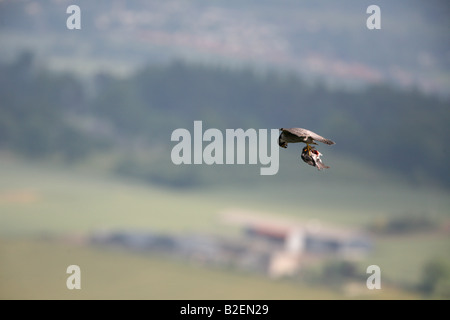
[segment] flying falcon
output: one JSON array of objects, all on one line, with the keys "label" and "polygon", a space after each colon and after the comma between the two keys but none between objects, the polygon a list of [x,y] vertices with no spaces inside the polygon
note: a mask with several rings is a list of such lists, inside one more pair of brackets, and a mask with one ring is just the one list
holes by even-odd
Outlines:
[{"label": "flying falcon", "polygon": [[314,141],[318,141],[328,145],[332,145],[336,143],[331,140],[327,139],[309,130],[301,128],[288,128],[290,129],[281,128],[280,130],[281,132],[278,141],[280,147],[287,148],[288,143],[294,143],[301,142],[305,143],[309,155],[311,155],[311,144],[317,145],[318,144]]}]

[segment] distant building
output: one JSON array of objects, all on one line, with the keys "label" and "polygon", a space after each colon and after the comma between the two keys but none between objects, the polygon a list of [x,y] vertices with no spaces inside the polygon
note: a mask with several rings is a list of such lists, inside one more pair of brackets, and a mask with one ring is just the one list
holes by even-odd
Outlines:
[{"label": "distant building", "polygon": [[196,234],[180,235],[171,235],[156,233],[152,231],[120,230],[93,232],[89,242],[96,245],[104,245],[145,252],[157,252],[204,264],[235,268],[267,274],[272,277],[289,276],[299,272],[301,265],[309,257],[320,257],[334,255],[343,258],[358,258],[367,253],[373,246],[368,236],[355,230],[346,230],[338,228],[323,227],[319,224],[302,223],[279,220],[233,213],[225,216],[225,221],[237,224],[244,229],[244,237],[232,238]]},{"label": "distant building", "polygon": [[320,257],[333,255],[345,259],[358,259],[369,253],[373,246],[372,241],[366,233],[353,229],[350,230],[336,227],[324,227],[317,221],[302,223],[295,221],[291,221],[280,219],[269,218],[240,211],[233,211],[222,214],[223,221],[241,226],[243,227],[248,238],[252,241],[264,241],[270,245],[271,256],[267,271],[270,276],[277,277],[285,275],[291,275],[299,271],[303,261],[311,257]]}]

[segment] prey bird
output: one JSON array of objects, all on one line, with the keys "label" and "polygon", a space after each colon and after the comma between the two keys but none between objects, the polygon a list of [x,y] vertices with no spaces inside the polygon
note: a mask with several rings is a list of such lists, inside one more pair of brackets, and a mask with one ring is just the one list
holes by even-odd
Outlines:
[{"label": "prey bird", "polygon": [[330,167],[326,165],[322,162],[321,158],[322,154],[317,150],[313,147],[312,146],[308,152],[306,145],[302,150],[301,159],[306,163],[317,168],[319,170],[326,169]]}]

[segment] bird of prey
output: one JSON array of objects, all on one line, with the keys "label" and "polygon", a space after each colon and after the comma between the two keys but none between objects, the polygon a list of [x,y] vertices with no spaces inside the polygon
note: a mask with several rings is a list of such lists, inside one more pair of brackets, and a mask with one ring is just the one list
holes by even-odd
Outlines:
[{"label": "bird of prey", "polygon": [[305,146],[302,150],[302,152],[301,157],[304,162],[312,166],[317,167],[318,170],[329,168],[329,166],[327,166],[322,162],[321,158],[319,158],[323,155],[313,147],[311,147],[308,153],[308,148]]},{"label": "bird of prey", "polygon": [[301,128],[288,128],[290,129],[281,128],[280,130],[281,132],[278,141],[279,147],[287,148],[288,143],[295,143],[302,142],[306,144],[307,151],[309,156],[311,156],[311,144],[317,145],[318,144],[314,141],[318,141],[328,145],[332,145],[336,143],[331,140],[327,139],[309,130]]}]

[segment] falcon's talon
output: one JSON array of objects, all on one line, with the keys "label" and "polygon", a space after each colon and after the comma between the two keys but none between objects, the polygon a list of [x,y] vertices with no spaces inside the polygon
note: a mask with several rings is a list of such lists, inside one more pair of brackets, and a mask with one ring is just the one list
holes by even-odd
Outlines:
[{"label": "falcon's talon", "polygon": [[308,155],[311,156],[311,147],[308,143],[306,147],[307,149]]}]

